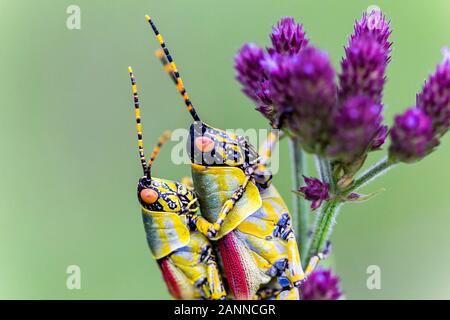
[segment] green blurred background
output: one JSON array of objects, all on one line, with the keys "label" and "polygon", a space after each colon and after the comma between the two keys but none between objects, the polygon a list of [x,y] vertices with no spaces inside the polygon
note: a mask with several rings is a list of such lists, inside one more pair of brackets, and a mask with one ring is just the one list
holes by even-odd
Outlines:
[{"label": "green blurred background", "polygon": [[[1,96],[0,136],[2,148],[0,194],[0,298],[53,299],[169,299],[168,294],[159,271],[147,248],[134,186],[141,172],[137,155],[133,113],[127,65],[134,65],[143,105],[144,136],[148,151],[163,130],[185,127],[191,122],[172,84],[153,55],[157,45],[144,18],[147,12],[154,17],[175,57],[193,101],[204,120],[221,128],[266,128],[266,121],[253,110],[253,105],[240,91],[234,78],[233,55],[242,44],[250,41],[267,46],[270,28],[282,15],[292,15],[303,23],[312,43],[328,51],[337,68],[354,21],[370,5],[379,5],[392,20],[394,49],[385,92],[386,120],[390,125],[394,114],[413,104],[424,79],[441,59],[440,47],[450,44],[450,3],[446,0],[424,1],[315,1],[296,0],[160,1],[56,1],[52,0],[26,1],[0,0],[0,84]],[[368,192],[384,187],[388,190],[367,203],[344,206],[340,214],[333,237],[333,259],[347,299],[450,298],[450,172],[449,167],[450,139],[447,135],[438,151],[418,164],[398,167],[365,189]],[[170,148],[165,148],[155,164],[154,173],[162,177],[177,179],[189,173],[188,165],[176,166],[170,162]],[[281,144],[281,170],[275,179],[275,183],[290,204],[289,160],[287,142]],[[66,290],[66,267],[73,264],[81,266],[81,290]],[[81,30],[68,30],[66,9],[71,3],[81,7]],[[366,285],[368,265],[378,265],[381,269],[381,290],[368,290]],[[374,153],[371,162],[382,156]]]}]

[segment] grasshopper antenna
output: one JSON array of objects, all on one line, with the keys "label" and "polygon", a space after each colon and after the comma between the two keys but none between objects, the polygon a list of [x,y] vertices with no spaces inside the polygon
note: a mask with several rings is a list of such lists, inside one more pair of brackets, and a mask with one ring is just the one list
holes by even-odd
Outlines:
[{"label": "grasshopper antenna", "polygon": [[159,59],[165,71],[169,76],[171,78],[175,85],[177,84],[177,80],[172,71],[171,65],[168,61],[162,49],[157,49],[155,52],[155,56]]},{"label": "grasshopper antenna", "polygon": [[160,137],[159,137],[157,145],[154,148],[151,154],[151,156],[147,164],[147,165],[149,172],[151,172],[151,168],[154,162],[154,161],[159,153],[162,146],[169,140],[171,135],[171,131],[167,130],[168,131],[164,131]]},{"label": "grasshopper antenna", "polygon": [[185,104],[188,111],[191,115],[194,121],[201,121],[192,103],[189,98],[189,96],[185,88],[181,77],[178,71],[175,63],[166,45],[162,36],[159,32],[150,16],[146,15],[145,17],[154,31],[156,38],[159,43],[170,66],[172,74],[175,79],[177,88],[183,99]]},{"label": "grasshopper antenna", "polygon": [[142,129],[140,113],[140,106],[138,94],[137,90],[136,79],[133,70],[129,65],[128,70],[131,81],[131,86],[134,102],[135,112],[136,128],[138,140],[138,146],[139,154],[144,175],[146,175],[150,180],[150,173],[149,168],[147,165],[144,153],[142,133]]}]

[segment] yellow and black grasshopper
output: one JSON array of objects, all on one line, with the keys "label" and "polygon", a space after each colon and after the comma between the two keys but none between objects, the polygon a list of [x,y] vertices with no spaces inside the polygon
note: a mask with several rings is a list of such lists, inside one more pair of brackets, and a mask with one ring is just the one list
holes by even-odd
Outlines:
[{"label": "yellow and black grasshopper", "polygon": [[288,299],[298,299],[298,287],[312,271],[324,253],[319,253],[310,260],[305,273],[302,268],[296,241],[291,224],[291,217],[284,201],[270,182],[272,176],[266,165],[271,153],[271,148],[277,139],[277,135],[271,132],[267,145],[260,156],[245,138],[210,126],[201,121],[189,98],[177,68],[161,35],[150,17],[146,16],[162,49],[159,55],[168,72],[174,81],[194,122],[191,126],[188,141],[188,150],[192,164],[192,177],[196,193],[199,199],[202,215],[209,221],[213,221],[213,227],[208,229],[207,236],[213,240],[224,268],[224,273],[233,296],[238,299],[252,299],[256,297],[267,297],[267,292],[275,292],[276,298],[269,294],[269,298]]},{"label": "yellow and black grasshopper", "polygon": [[144,153],[142,135],[139,100],[137,91],[136,82],[132,69],[129,67],[135,110],[136,126],[138,138],[138,148],[144,175],[138,180],[137,195],[141,206],[143,220],[147,237],[147,241],[153,255],[157,260],[170,293],[175,299],[224,299],[226,295],[213,251],[208,238],[198,231],[196,225],[200,225],[202,221],[207,225],[207,221],[198,215],[199,206],[195,195],[190,187],[181,183],[157,178],[151,176],[151,167],[162,145],[170,137],[170,131],[163,134],[153,151],[150,159],[147,164]]}]

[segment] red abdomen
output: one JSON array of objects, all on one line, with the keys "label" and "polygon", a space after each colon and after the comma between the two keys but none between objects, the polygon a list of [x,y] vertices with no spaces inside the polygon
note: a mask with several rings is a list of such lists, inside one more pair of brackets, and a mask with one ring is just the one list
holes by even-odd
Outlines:
[{"label": "red abdomen", "polygon": [[181,289],[178,281],[177,280],[176,276],[174,273],[173,266],[167,257],[166,257],[159,260],[158,261],[160,268],[162,272],[163,278],[168,288],[169,292],[174,298],[178,300],[183,298],[181,294]]},{"label": "red abdomen", "polygon": [[222,238],[217,241],[217,247],[221,259],[228,284],[232,294],[236,299],[243,300],[247,300],[252,299],[255,290],[251,274],[249,274],[252,268],[251,265],[254,264],[253,259],[248,253],[244,246],[245,246],[236,236],[235,232],[230,232]]}]

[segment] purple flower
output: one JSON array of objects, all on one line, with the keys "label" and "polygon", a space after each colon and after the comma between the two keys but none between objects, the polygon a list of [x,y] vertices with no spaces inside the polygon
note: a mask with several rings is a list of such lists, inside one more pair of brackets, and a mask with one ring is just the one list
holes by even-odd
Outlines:
[{"label": "purple flower", "polygon": [[302,24],[296,23],[293,17],[283,17],[277,24],[277,25],[272,28],[272,32],[270,36],[275,53],[276,52],[280,54],[286,54],[291,55],[296,54],[303,48],[307,46],[308,40],[303,29]]},{"label": "purple flower", "polygon": [[277,126],[277,113],[275,108],[273,105],[259,104],[255,109],[260,112],[263,116],[269,120],[271,125],[276,126]]},{"label": "purple flower", "polygon": [[312,201],[311,206],[313,210],[317,209],[322,203],[324,201],[329,199],[329,184],[323,182],[316,178],[310,178],[303,176],[306,186],[300,187],[299,190],[304,196],[306,200]]},{"label": "purple flower", "polygon": [[[348,98],[335,116],[335,128],[331,136],[330,144],[327,149],[327,155],[340,160],[346,163],[350,163],[362,156],[373,146],[373,143],[379,132],[383,130],[381,113],[382,109],[381,105],[374,102],[371,98],[362,95]],[[377,140],[377,144],[381,143]]]},{"label": "purple flower", "polygon": [[257,103],[256,110],[258,111],[266,118],[270,121],[271,125],[278,125],[277,119],[278,113],[272,100],[271,87],[271,83],[267,80],[263,80],[260,85],[259,89],[256,92],[256,96],[258,100]]},{"label": "purple flower", "polygon": [[306,281],[301,288],[301,300],[336,300],[342,297],[342,292],[339,287],[339,278],[331,273],[331,269],[325,270],[321,268],[312,273]]},{"label": "purple flower", "polygon": [[440,136],[444,134],[449,130],[450,124],[450,60],[447,56],[442,63],[437,66],[435,73],[431,75],[425,83],[421,92],[417,95],[416,102],[417,107],[422,110],[431,118],[435,135]]},{"label": "purple flower", "polygon": [[257,91],[256,90],[256,95],[260,103],[264,104],[265,105],[271,105],[273,104],[271,90],[271,85],[269,81],[267,80],[263,80],[260,84],[260,85]]},{"label": "purple flower", "polygon": [[370,97],[377,103],[381,103],[382,99],[382,92],[385,81],[385,72],[387,65],[390,60],[391,47],[392,43],[388,40],[391,33],[389,24],[380,10],[373,10],[369,13],[364,13],[361,19],[355,23],[354,29],[354,33],[350,36],[348,45],[345,49],[345,56],[341,63],[342,69],[340,76],[340,90],[339,95],[342,102],[350,96],[364,94]]},{"label": "purple flower", "polygon": [[391,130],[391,144],[389,150],[389,156],[394,160],[409,163],[419,160],[431,152],[438,142],[433,136],[432,120],[419,108],[409,108],[401,115],[397,115],[395,118],[394,124]]},{"label": "purple flower", "polygon": [[267,84],[269,85],[268,91],[271,92],[271,99],[280,111],[284,111],[292,105],[293,101],[293,92],[290,90],[292,78],[292,62],[298,58],[276,54],[268,56],[267,55],[265,60],[261,63],[268,78]]},{"label": "purple flower", "polygon": [[381,103],[382,97],[382,92],[385,81],[385,72],[388,61],[387,53],[374,36],[366,35],[351,39],[349,44],[345,51],[345,56],[341,63],[342,71],[339,76],[340,84],[340,88],[339,95],[342,102],[351,96],[364,94],[373,99],[374,102]]},{"label": "purple flower", "polygon": [[373,141],[372,142],[371,151],[379,150],[382,146],[384,144],[389,132],[389,129],[387,125],[384,125],[380,127],[378,132]]},{"label": "purple flower", "polygon": [[264,59],[265,53],[263,49],[252,43],[250,43],[242,46],[235,58],[235,68],[237,72],[236,79],[241,83],[243,92],[252,99],[258,102],[257,92],[261,89],[261,83],[265,78],[264,70],[262,67],[261,63]]},{"label": "purple flower", "polygon": [[369,13],[364,13],[361,19],[355,23],[354,32],[350,39],[352,39],[360,37],[364,37],[368,35],[375,37],[377,41],[384,49],[387,54],[390,54],[391,50],[392,42],[389,41],[389,37],[391,33],[390,24],[380,10],[373,10]]},{"label": "purple flower", "polygon": [[321,153],[328,141],[328,135],[331,128],[337,106],[336,101],[336,86],[334,81],[335,73],[326,53],[313,47],[308,47],[301,50],[298,55],[288,56],[276,54],[267,58],[263,63],[271,85],[271,92],[272,98],[281,114],[285,113],[289,115],[286,119],[286,123],[291,131],[298,136],[305,150],[314,153]]}]

